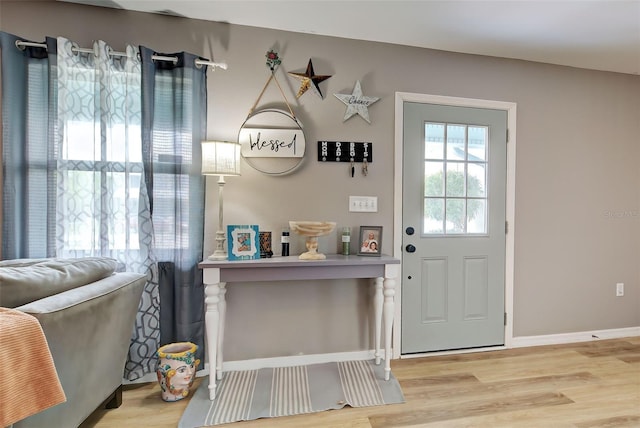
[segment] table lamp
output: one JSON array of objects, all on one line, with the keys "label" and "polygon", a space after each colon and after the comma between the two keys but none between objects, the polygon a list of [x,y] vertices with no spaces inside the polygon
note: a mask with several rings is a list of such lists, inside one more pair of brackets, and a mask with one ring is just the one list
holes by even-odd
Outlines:
[{"label": "table lamp", "polygon": [[218,176],[218,206],[219,210],[218,217],[218,228],[216,234],[216,248],[213,254],[207,258],[210,260],[223,260],[227,259],[227,251],[225,245],[225,232],[223,228],[223,188],[225,183],[224,176],[236,176],[240,175],[240,153],[241,145],[235,142],[213,141],[204,141],[201,143],[202,149],[202,174]]}]

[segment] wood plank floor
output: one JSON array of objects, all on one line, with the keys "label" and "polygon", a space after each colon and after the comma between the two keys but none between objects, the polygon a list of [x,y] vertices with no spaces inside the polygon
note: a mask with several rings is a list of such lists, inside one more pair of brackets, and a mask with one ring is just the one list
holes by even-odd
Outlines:
[{"label": "wood plank floor", "polygon": [[[414,427],[560,427],[590,428],[595,427],[640,427],[640,337],[604,340],[566,345],[546,346],[467,354],[392,360],[392,370],[402,387],[407,403],[394,405],[322,412],[308,415],[258,420],[225,425],[237,428],[270,427],[286,428],[323,427],[348,428]],[[95,412],[81,428],[176,427],[187,402],[166,403],[161,400],[157,383],[126,386],[122,405],[119,409]]]}]

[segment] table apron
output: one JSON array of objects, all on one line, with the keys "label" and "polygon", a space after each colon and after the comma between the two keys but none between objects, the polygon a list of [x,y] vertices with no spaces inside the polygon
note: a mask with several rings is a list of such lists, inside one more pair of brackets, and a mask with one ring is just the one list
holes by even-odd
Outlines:
[{"label": "table apron", "polygon": [[295,280],[312,280],[370,278],[384,277],[385,271],[385,265],[370,265],[352,266],[336,266],[324,267],[320,266],[278,267],[273,267],[242,269],[224,268],[220,270],[220,282],[237,282]]}]

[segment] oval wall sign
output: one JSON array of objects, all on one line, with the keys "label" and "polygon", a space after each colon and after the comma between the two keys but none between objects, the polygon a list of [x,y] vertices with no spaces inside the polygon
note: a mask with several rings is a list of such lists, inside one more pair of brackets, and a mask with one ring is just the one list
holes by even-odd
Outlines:
[{"label": "oval wall sign", "polygon": [[237,141],[241,144],[241,153],[249,165],[257,170],[266,174],[281,175],[293,172],[303,161],[306,147],[306,142],[302,126],[298,119],[285,111],[273,109],[265,109],[254,113],[247,118],[240,129]]}]

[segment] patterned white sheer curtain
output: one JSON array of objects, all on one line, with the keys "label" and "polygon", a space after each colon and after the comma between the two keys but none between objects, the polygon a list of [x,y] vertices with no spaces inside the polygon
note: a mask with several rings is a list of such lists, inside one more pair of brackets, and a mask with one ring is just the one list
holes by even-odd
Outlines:
[{"label": "patterned white sheer curtain", "polygon": [[142,158],[141,141],[141,66],[137,48],[127,45],[126,56],[110,55],[111,49],[104,41],[95,41],[91,53],[78,52],[70,40],[58,37],[58,65],[57,156],[56,257],[104,256],[119,260],[119,270],[148,274],[149,279],[141,300],[125,374],[128,379],[135,379],[155,370],[154,352],[160,346],[158,273],[152,251],[153,231]]}]

